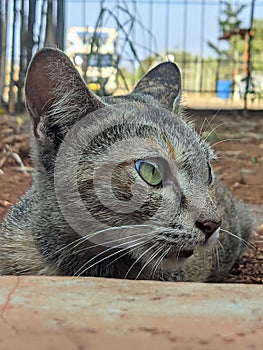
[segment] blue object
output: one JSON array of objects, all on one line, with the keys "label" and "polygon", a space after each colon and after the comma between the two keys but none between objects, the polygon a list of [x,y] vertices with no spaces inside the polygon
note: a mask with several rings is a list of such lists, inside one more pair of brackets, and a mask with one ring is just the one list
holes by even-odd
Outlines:
[{"label": "blue object", "polygon": [[230,95],[231,89],[232,81],[228,80],[219,80],[217,83],[217,94],[218,98],[224,99],[228,99]]}]

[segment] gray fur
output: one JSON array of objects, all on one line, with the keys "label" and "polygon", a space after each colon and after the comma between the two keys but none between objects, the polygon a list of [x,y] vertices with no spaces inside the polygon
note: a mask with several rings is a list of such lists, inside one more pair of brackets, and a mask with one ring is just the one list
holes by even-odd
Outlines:
[{"label": "gray fur", "polygon": [[[226,188],[213,176],[213,182],[209,187],[206,183],[207,163],[216,157],[210,148],[184,119],[180,107],[181,84],[180,73],[176,65],[169,63],[163,63],[147,74],[137,85],[132,93],[126,96],[98,98],[88,90],[68,58],[59,50],[43,49],[34,57],[29,68],[25,86],[28,110],[32,118],[33,134],[32,157],[35,167],[32,187],[17,203],[4,220],[0,235],[0,274],[82,275],[124,278],[156,279],[174,281],[222,281],[242,252],[245,244],[252,237],[253,223],[251,214],[245,206],[234,199]],[[74,181],[68,174],[76,172],[74,156],[68,153],[63,160],[64,167],[56,168],[56,158],[63,144],[76,125],[78,138],[72,137],[73,147],[86,148],[77,165],[77,184],[82,202],[94,220],[88,221],[81,214],[73,193]],[[140,179],[134,167],[135,159],[161,159],[170,171],[162,188],[153,188]],[[214,236],[207,239],[201,229],[196,226],[196,222],[218,221],[222,219],[219,243],[209,246]],[[66,199],[64,205],[70,219],[63,215],[56,190],[57,185],[66,189],[62,195]],[[113,210],[101,203],[100,194],[107,202],[112,203],[112,190],[122,210]],[[137,198],[145,199],[144,203],[131,213],[123,210]],[[85,237],[81,236],[68,221],[79,217],[79,228],[85,231]],[[94,237],[97,239],[106,232],[105,244],[94,244]],[[110,170],[109,158],[119,160],[118,167]],[[103,164],[100,176],[99,187],[95,188],[94,178]],[[115,246],[106,244],[113,236],[116,240]],[[189,257],[182,257],[182,253],[191,251],[195,253]],[[100,231],[94,222],[108,228]],[[110,171],[112,176],[110,185],[106,182]],[[88,120],[88,125],[80,126],[83,119]],[[139,198],[132,192],[135,185]],[[92,142],[87,144],[92,135],[96,135]],[[123,244],[125,236],[128,244]],[[126,147],[119,147],[124,142]]]}]

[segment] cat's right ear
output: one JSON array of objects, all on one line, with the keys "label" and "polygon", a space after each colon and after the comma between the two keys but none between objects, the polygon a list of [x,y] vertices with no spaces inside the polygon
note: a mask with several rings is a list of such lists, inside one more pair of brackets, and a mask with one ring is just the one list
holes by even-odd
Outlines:
[{"label": "cat's right ear", "polygon": [[57,49],[45,48],[38,52],[33,58],[28,69],[25,85],[26,104],[32,119],[33,131],[36,138],[45,137],[45,133],[50,135],[52,132],[52,125],[56,124],[56,130],[68,127],[89,113],[105,106],[86,86],[78,72],[69,59],[64,53]]},{"label": "cat's right ear", "polygon": [[131,94],[140,94],[149,95],[159,102],[160,105],[166,108],[171,111],[177,110],[180,106],[181,88],[181,76],[180,71],[177,65],[171,62],[164,62],[159,64],[143,76],[136,86]]}]

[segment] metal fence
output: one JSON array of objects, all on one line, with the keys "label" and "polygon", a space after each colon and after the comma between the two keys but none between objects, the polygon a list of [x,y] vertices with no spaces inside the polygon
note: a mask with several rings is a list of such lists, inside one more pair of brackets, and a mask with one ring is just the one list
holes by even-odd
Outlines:
[{"label": "metal fence", "polygon": [[27,65],[33,53],[43,46],[57,46],[67,51],[67,30],[73,27],[92,28],[105,27],[115,28],[118,32],[117,58],[115,63],[117,68],[119,89],[132,86],[141,74],[157,62],[165,59],[174,60],[181,68],[185,91],[194,94],[206,94],[225,99],[231,98],[244,100],[243,106],[247,108],[247,100],[261,99],[263,95],[263,0],[242,1],[192,0],[87,0],[0,0],[1,7],[0,36],[1,53],[0,68],[0,88],[2,103],[8,104],[11,112],[18,108],[23,101],[23,84]]}]

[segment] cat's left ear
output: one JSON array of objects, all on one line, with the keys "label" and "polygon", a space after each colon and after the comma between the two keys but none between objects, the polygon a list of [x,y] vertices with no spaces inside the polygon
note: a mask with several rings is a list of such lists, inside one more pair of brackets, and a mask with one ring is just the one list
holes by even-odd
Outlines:
[{"label": "cat's left ear", "polygon": [[53,135],[56,139],[56,134],[60,131],[66,130],[80,119],[87,114],[105,106],[105,104],[89,90],[70,60],[64,53],[56,49],[48,48],[44,48],[35,54],[28,69],[25,85],[26,104],[32,119],[33,131],[36,138],[44,138]]},{"label": "cat's left ear", "polygon": [[177,65],[171,62],[163,62],[155,67],[144,76],[137,84],[132,94],[137,93],[149,95],[153,96],[162,106],[172,111],[176,110],[180,104],[181,88],[181,76],[180,71]]}]

